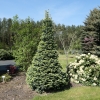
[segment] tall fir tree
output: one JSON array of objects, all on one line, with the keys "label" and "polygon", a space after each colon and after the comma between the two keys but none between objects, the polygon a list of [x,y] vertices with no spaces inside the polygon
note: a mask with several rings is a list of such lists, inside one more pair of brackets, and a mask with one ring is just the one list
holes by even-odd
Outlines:
[{"label": "tall fir tree", "polygon": [[91,11],[90,12],[90,13],[88,17],[86,19],[84,23],[85,25],[83,29],[83,33],[82,42],[83,52],[86,53],[90,52],[99,56],[100,56],[100,8],[95,8]]},{"label": "tall fir tree", "polygon": [[43,19],[42,32],[41,41],[39,43],[37,51],[33,59],[32,64],[28,69],[26,75],[26,80],[27,84],[29,84],[32,88],[32,89],[37,91],[41,93],[44,91],[53,90],[59,90],[65,88],[65,87],[68,83],[68,79],[66,73],[62,72],[62,68],[59,62],[58,61],[58,53],[56,49],[57,46],[55,42],[54,35],[53,27],[53,23],[50,17],[49,18],[49,14],[46,10],[45,17],[44,21]]}]

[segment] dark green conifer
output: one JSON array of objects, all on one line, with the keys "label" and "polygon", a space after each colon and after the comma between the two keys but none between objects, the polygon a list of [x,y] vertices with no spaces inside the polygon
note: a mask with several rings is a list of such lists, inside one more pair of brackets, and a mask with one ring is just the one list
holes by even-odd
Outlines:
[{"label": "dark green conifer", "polygon": [[100,56],[100,8],[95,8],[91,11],[90,12],[90,13],[88,17],[86,19],[84,23],[85,25],[83,29],[82,46],[84,48],[82,48],[84,53],[89,53],[89,52],[96,55]]},{"label": "dark green conifer", "polygon": [[33,59],[32,64],[28,69],[27,72],[26,77],[27,75],[26,79],[27,83],[32,87],[32,89],[37,91],[40,92],[51,90],[59,90],[65,88],[65,87],[68,83],[68,79],[65,73],[63,71],[62,73],[62,68],[59,62],[58,61],[58,54],[56,48],[57,46],[55,42],[54,35],[53,27],[53,23],[50,17],[49,16],[48,12],[46,12],[45,15],[45,19],[43,21],[42,30],[42,34],[40,43],[39,43],[37,51]]}]

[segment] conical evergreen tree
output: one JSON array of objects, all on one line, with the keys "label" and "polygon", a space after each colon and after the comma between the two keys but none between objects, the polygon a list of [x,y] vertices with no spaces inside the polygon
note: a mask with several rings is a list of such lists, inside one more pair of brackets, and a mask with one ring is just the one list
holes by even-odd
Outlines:
[{"label": "conical evergreen tree", "polygon": [[84,53],[89,53],[89,52],[96,55],[100,57],[100,6],[99,8],[95,8],[91,11],[90,12],[89,17],[88,15],[84,23],[85,25],[83,29],[83,33],[82,31],[83,34],[82,39],[82,49]]},{"label": "conical evergreen tree", "polygon": [[57,45],[55,43],[53,27],[52,21],[50,17],[49,16],[48,12],[46,12],[45,15],[45,19],[43,21],[42,30],[42,34],[40,43],[39,43],[37,51],[33,59],[32,64],[28,69],[27,71],[26,78],[27,83],[32,87],[32,89],[37,91],[40,92],[51,90],[59,90],[65,88],[65,87],[68,83],[68,79],[65,73],[63,71],[62,73],[62,68],[59,62],[58,61],[58,54],[56,49]]}]

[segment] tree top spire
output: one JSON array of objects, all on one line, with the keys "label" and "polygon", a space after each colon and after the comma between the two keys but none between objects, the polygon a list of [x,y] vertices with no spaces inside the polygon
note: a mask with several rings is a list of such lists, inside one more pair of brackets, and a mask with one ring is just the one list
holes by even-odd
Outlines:
[{"label": "tree top spire", "polygon": [[47,11],[46,9],[45,14],[45,19],[50,19],[49,10]]}]

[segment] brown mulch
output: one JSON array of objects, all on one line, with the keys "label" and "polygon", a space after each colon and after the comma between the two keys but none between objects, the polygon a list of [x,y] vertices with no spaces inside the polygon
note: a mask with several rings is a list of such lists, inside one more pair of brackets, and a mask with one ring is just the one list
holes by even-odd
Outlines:
[{"label": "brown mulch", "polygon": [[[38,95],[35,91],[31,91],[33,90],[26,84],[25,79],[26,78],[25,73],[22,72],[20,73],[16,76],[10,81],[5,83],[0,83],[0,100],[32,100],[33,97],[37,95]],[[71,83],[71,87],[79,87],[83,85],[79,84]]]},{"label": "brown mulch", "polygon": [[21,73],[19,74],[10,81],[5,83],[0,83],[0,100],[30,100],[36,95],[38,94],[34,91],[32,91],[32,89],[26,84],[25,79],[26,78],[25,73]]}]

